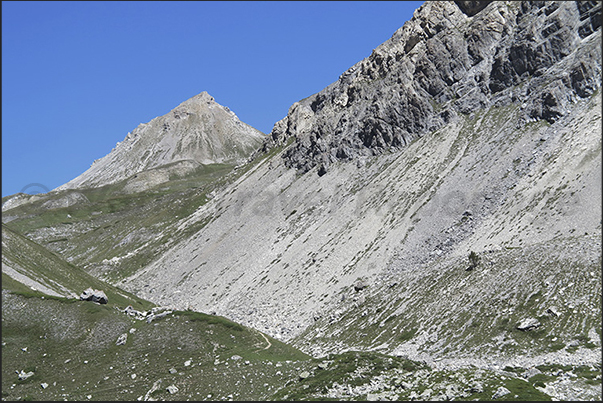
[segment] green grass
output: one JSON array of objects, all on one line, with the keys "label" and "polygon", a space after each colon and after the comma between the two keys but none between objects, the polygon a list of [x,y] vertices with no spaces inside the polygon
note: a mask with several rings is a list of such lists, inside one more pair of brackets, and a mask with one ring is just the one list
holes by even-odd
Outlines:
[{"label": "green grass", "polygon": [[[51,210],[42,207],[44,200],[26,204],[10,210],[10,214],[20,217],[5,225],[15,232],[26,235],[37,233],[51,227],[57,227],[67,233],[59,236],[43,235],[41,245],[55,251],[65,259],[70,258],[74,264],[91,269],[114,257],[123,257],[135,250],[139,251],[133,256],[123,258],[119,265],[105,266],[107,271],[104,276],[111,281],[117,281],[133,273],[153,260],[174,237],[190,235],[204,226],[209,220],[202,220],[192,224],[183,233],[175,234],[175,227],[179,219],[187,217],[208,201],[207,194],[231,182],[239,173],[230,164],[215,164],[200,167],[185,176],[173,178],[168,182],[139,193],[129,194],[123,192],[126,181],[93,189],[77,190],[86,196],[90,202]],[[71,190],[57,194],[50,194],[52,198],[62,197]],[[131,242],[122,242],[130,236]]]},{"label": "green grass", "polygon": [[397,339],[402,342],[403,342],[407,341],[411,339],[415,336],[417,329],[412,329],[408,330],[405,330],[401,332]]},{"label": "green grass", "polygon": [[[141,310],[150,309],[154,304],[143,300],[128,292],[121,290],[94,277],[75,266],[65,261],[58,256],[32,241],[9,229],[3,223],[2,227],[3,247],[2,253],[4,262],[17,271],[22,271],[37,280],[46,284],[60,294],[64,295],[63,289],[55,284],[60,285],[78,296],[86,289],[90,287],[104,291],[108,298],[110,306],[118,306],[122,309],[131,304],[135,309]],[[35,291],[3,273],[3,289],[11,290],[25,295],[42,296],[41,292]]]},{"label": "green grass", "polygon": [[[323,360],[315,360],[309,378],[294,380],[287,386],[274,395],[274,400],[325,400],[318,395],[325,394],[334,383],[349,385],[353,387],[363,385],[371,382],[372,377],[376,376],[388,371],[398,370],[404,372],[413,372],[426,366],[403,358],[389,356],[374,352],[349,351],[341,354],[331,354]],[[327,363],[326,369],[322,369],[318,365],[321,361]]]},{"label": "green grass", "polygon": [[570,371],[573,367],[570,365],[551,364],[549,365],[540,365],[536,366],[537,369],[544,373],[550,372],[565,371]]},{"label": "green grass", "polygon": [[599,365],[597,369],[597,367],[593,368],[589,366],[579,366],[575,368],[574,368],[573,372],[578,376],[589,380],[594,380],[597,376],[600,385],[601,381],[601,365]]},{"label": "green grass", "polygon": [[210,315],[199,312],[191,311],[176,311],[175,313],[185,316],[189,320],[193,322],[201,322],[209,324],[218,324],[239,332],[244,330],[244,327],[238,324],[220,316]]},{"label": "green grass", "polygon": [[510,372],[517,374],[522,374],[525,370],[525,368],[520,367],[516,367],[506,366],[502,369],[505,371]]},{"label": "green grass", "polygon": [[536,389],[535,387],[524,381],[519,379],[509,379],[504,381],[504,386],[512,392],[506,395],[497,400],[510,401],[551,401],[552,397]]},{"label": "green grass", "polygon": [[[35,400],[86,400],[87,395],[92,395],[92,400],[135,400],[149,391],[153,383],[161,379],[162,387],[154,394],[164,400],[201,400],[211,393],[215,399],[225,399],[231,393],[239,400],[267,400],[281,385],[282,378],[291,379],[297,377],[297,368],[312,363],[309,356],[283,343],[220,317],[191,312],[176,312],[149,324],[126,315],[109,306],[80,301],[70,301],[12,294],[3,290],[2,361],[2,390],[4,400],[21,400],[27,396]],[[15,370],[33,370],[36,375],[24,381],[19,381]],[[128,335],[126,345],[118,346],[114,343],[122,332]],[[173,396],[164,389],[170,384],[176,385],[180,391]],[[46,390],[39,387],[42,382],[50,384]],[[170,374],[170,368],[175,368],[178,373]],[[191,359],[191,365],[184,364]]]},{"label": "green grass", "polygon": [[548,375],[541,373],[542,374],[537,374],[529,378],[529,382],[533,384],[539,383],[537,382],[544,383],[553,381],[557,378],[556,377],[549,375]]}]

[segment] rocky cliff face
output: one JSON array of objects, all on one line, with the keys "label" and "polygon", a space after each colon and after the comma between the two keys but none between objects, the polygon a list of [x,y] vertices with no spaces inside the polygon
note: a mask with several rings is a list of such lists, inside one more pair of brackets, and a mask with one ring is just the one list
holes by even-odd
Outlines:
[{"label": "rocky cliff face", "polygon": [[295,144],[284,156],[287,165],[304,173],[316,166],[319,175],[324,174],[330,165],[339,160],[352,160],[404,147],[414,139],[444,126],[457,115],[467,115],[492,106],[521,105],[523,122],[544,119],[551,123],[567,113],[568,105],[579,99],[589,97],[599,87],[601,79],[600,50],[598,46],[588,46],[601,23],[601,2],[450,2],[427,2],[415,12],[415,16],[369,56],[350,68],[337,81],[318,93],[294,104],[285,118],[274,125],[267,148],[295,137]]},{"label": "rocky cliff face", "polygon": [[[141,172],[161,167],[172,166],[159,172],[146,173],[143,182],[156,183],[169,180],[170,171],[176,170],[180,173],[192,170],[200,164],[225,163],[242,163],[262,142],[266,137],[263,133],[240,121],[234,113],[227,108],[218,104],[206,91],[180,104],[166,115],[158,117],[147,123],[141,124],[135,129],[106,156],[94,162],[88,170],[73,180],[57,188],[56,190],[97,187],[121,181]],[[146,187],[139,180],[132,184],[132,191],[140,191]]]},{"label": "rocky cliff face", "polygon": [[[599,295],[601,211],[601,36],[599,3],[537,2],[492,2],[481,10],[459,8],[454,2],[426,2],[394,36],[322,91],[291,106],[288,116],[276,124],[265,147],[275,156],[252,167],[245,175],[188,218],[188,224],[208,220],[204,228],[119,285],[154,301],[216,312],[317,353],[355,347],[453,356],[467,350],[455,334],[466,334],[468,323],[503,323],[498,327],[483,326],[475,335],[518,338],[512,323],[530,315],[538,316],[560,297],[568,307],[583,303],[584,311],[575,310],[575,321],[551,324],[544,333],[569,340],[577,334],[588,334],[599,325],[600,302],[579,297],[589,285],[588,295]],[[469,251],[492,258],[477,276],[466,270]],[[529,340],[516,338],[517,354],[530,350]],[[545,277],[565,290],[564,298],[543,283]],[[485,353],[483,339],[470,354]],[[358,279],[370,285],[364,290],[354,290]],[[482,297],[478,291],[488,289],[490,297]]]}]

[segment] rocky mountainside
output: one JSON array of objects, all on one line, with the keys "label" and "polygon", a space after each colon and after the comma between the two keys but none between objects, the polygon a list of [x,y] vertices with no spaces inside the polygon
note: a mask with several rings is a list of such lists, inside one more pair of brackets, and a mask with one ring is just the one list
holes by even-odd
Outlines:
[{"label": "rocky mountainside", "polygon": [[115,303],[126,306],[131,305],[137,308],[148,307],[153,305],[146,301],[142,302],[133,295],[104,282],[62,259],[47,249],[11,230],[2,223],[2,277],[3,289],[12,289],[23,290],[48,296],[68,298],[70,300],[79,299],[81,292],[90,287],[101,290]]},{"label": "rocky mountainside", "polygon": [[[266,137],[263,133],[240,121],[234,113],[227,108],[218,104],[207,92],[202,92],[179,105],[167,114],[140,125],[126,136],[107,156],[93,162],[89,170],[55,190],[98,187],[120,181],[149,170],[131,184],[131,191],[139,191],[160,183],[168,181],[170,173],[187,173],[202,165],[221,163],[237,163],[244,162],[250,153],[256,149]],[[160,167],[169,167],[169,169],[156,170]]]},{"label": "rocky mountainside", "polygon": [[[121,284],[155,301],[190,304],[203,311],[212,310],[290,341],[321,316],[329,316],[336,301],[361,277],[370,282],[404,282],[407,271],[422,272],[427,265],[464,258],[472,250],[479,253],[528,247],[565,237],[593,237],[588,245],[598,251],[601,226],[601,131],[600,104],[601,54],[600,3],[564,2],[494,2],[472,16],[452,2],[426,2],[394,36],[323,91],[291,106],[288,116],[276,124],[265,148],[281,153],[255,168],[189,218],[189,222],[211,220],[203,229]],[[598,269],[601,260],[594,259],[587,270]]]},{"label": "rocky mountainside", "polygon": [[[321,360],[324,366],[286,384],[277,397],[356,399],[406,399],[511,398],[528,384],[542,394],[531,398],[601,399],[601,249],[602,243],[601,2],[424,2],[411,19],[389,39],[324,90],[294,104],[264,142],[239,168],[209,165],[202,170],[181,170],[181,162],[165,165],[155,142],[143,145],[142,135],[119,144],[141,144],[128,164],[156,156],[158,165],[140,166],[120,175],[115,151],[96,163],[77,183],[3,207],[5,225],[110,283],[158,305],[220,315],[265,333]],[[390,363],[403,358],[438,371],[406,373],[358,366],[363,357],[354,357],[356,377],[322,378],[321,371],[333,364],[345,366],[349,349],[388,355]],[[369,374],[370,384],[354,385],[364,371]],[[485,380],[485,374],[496,374],[496,381]],[[105,185],[117,174],[122,180]],[[182,173],[173,180],[173,166]],[[131,175],[142,169],[142,180]],[[313,390],[319,378],[326,382]]]},{"label": "rocky mountainside", "polygon": [[551,124],[567,113],[569,105],[578,99],[589,97],[601,85],[600,48],[592,35],[601,25],[601,2],[426,2],[416,11],[414,17],[369,56],[344,72],[337,81],[318,93],[292,105],[287,116],[276,124],[271,134],[272,144],[281,144],[293,136],[297,142],[285,154],[287,166],[297,168],[303,173],[317,165],[319,175],[324,174],[332,163],[339,160],[353,160],[363,156],[379,155],[387,150],[402,148],[416,138],[444,127],[460,114],[465,115],[494,106],[501,107],[512,104],[521,106],[520,122],[527,122],[544,119]]}]

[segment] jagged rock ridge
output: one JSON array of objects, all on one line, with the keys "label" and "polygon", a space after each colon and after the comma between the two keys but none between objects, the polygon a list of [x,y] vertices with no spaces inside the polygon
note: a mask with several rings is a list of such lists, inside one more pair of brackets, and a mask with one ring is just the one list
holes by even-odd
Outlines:
[{"label": "jagged rock ridge", "polygon": [[[523,120],[544,119],[552,123],[566,112],[568,103],[590,96],[599,86],[601,81],[600,50],[590,48],[580,53],[573,52],[601,26],[601,2],[581,2],[446,2],[427,2],[415,12],[414,17],[369,56],[341,75],[339,80],[318,93],[292,105],[286,117],[275,124],[264,150],[294,137],[297,142],[284,156],[287,166],[306,172],[317,165],[319,175],[324,174],[333,162],[380,154],[390,149],[399,149],[418,137],[435,130],[450,122],[456,114],[468,114],[492,106],[502,106],[514,103],[522,105]],[[563,60],[563,69],[551,69]]]},{"label": "jagged rock ridge", "polygon": [[[168,169],[147,173],[144,181],[154,183],[169,180],[169,172],[176,170],[182,172],[190,171],[200,164],[225,163],[239,163],[244,161],[262,142],[266,137],[263,133],[240,121],[232,111],[216,102],[207,92],[202,92],[179,105],[167,114],[140,125],[130,133],[106,156],[94,162],[88,170],[76,178],[55,190],[97,187],[117,182],[128,178],[136,174],[172,164]],[[132,190],[141,190],[145,187],[133,182]]]}]

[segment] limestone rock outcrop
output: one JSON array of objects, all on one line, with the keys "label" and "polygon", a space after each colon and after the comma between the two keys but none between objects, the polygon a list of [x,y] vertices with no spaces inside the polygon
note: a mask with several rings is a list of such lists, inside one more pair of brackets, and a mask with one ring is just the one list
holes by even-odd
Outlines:
[{"label": "limestone rock outcrop", "polygon": [[540,327],[541,323],[536,319],[532,318],[525,318],[517,324],[516,328],[519,330],[523,331],[527,331],[535,329],[539,327]]},{"label": "limestone rock outcrop", "polygon": [[107,304],[108,302],[108,298],[105,293],[101,290],[95,290],[91,288],[87,288],[80,296],[80,300],[96,302],[100,304]]},{"label": "limestone rock outcrop", "polygon": [[356,64],[340,76],[339,80],[318,93],[292,105],[286,117],[275,124],[264,150],[294,138],[295,142],[284,156],[287,165],[304,173],[317,166],[317,173],[323,176],[334,161],[357,159],[404,147],[416,138],[438,129],[460,114],[469,115],[478,110],[513,103],[521,105],[525,121],[545,119],[550,124],[565,114],[570,103],[590,96],[599,88],[601,80],[601,53],[597,30],[601,24],[601,3],[592,1],[564,2],[525,1],[519,2],[444,1],[440,2],[427,2],[416,11],[413,17],[387,41],[375,49],[369,57]]}]

